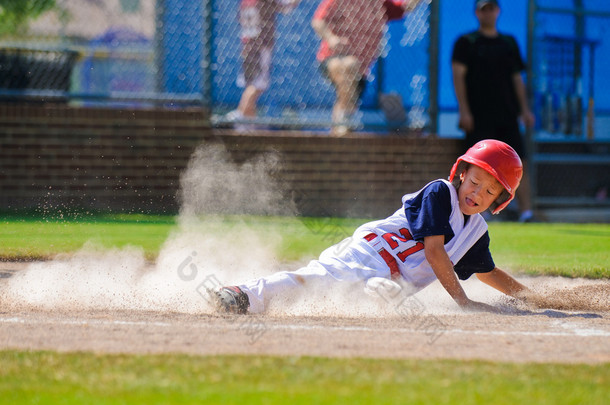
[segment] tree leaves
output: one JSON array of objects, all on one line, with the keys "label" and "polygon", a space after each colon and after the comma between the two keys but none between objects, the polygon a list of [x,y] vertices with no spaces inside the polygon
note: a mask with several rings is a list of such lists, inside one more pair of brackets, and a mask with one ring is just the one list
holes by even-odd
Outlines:
[{"label": "tree leaves", "polygon": [[28,28],[28,22],[38,17],[45,12],[54,8],[56,5],[56,0],[0,0],[0,36],[21,34],[26,32]]}]

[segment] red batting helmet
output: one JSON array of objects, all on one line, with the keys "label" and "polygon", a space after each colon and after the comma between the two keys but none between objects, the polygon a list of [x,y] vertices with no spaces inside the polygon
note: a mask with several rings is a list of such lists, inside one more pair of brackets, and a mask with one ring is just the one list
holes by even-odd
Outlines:
[{"label": "red batting helmet", "polygon": [[515,196],[515,192],[519,185],[523,172],[523,166],[520,158],[513,148],[501,141],[488,139],[478,142],[469,149],[465,154],[458,158],[451,171],[449,179],[457,189],[461,182],[460,176],[466,169],[468,164],[473,164],[483,169],[493,176],[504,188],[505,190],[490,207],[491,213],[496,214],[506,207]]}]

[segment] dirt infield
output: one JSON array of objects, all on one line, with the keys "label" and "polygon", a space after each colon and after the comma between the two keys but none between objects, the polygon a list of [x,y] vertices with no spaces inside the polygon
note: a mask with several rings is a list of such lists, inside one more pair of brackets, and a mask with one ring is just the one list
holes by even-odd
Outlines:
[{"label": "dirt infield", "polygon": [[[601,363],[610,361],[608,313],[602,316],[572,314],[561,317],[549,313],[521,316],[504,316],[484,314],[454,315],[440,316],[438,320],[445,326],[439,336],[432,335],[428,330],[393,319],[360,319],[304,317],[251,317],[229,318],[160,313],[55,313],[29,311],[0,315],[0,348],[36,350],[87,351],[107,353],[183,353],[202,355],[229,354],[387,358],[454,359],[477,359],[494,361],[515,362]],[[255,330],[248,330],[256,324],[260,325]]]},{"label": "dirt infield", "polygon": [[[578,294],[588,293],[586,302],[581,299],[579,310],[524,309],[482,293],[478,285],[466,283],[467,291],[476,298],[480,296],[505,308],[504,314],[466,313],[454,308],[438,285],[430,286],[420,298],[382,316],[341,316],[292,314],[259,316],[224,316],[167,311],[72,308],[68,309],[0,304],[0,349],[52,350],[63,351],[90,351],[104,353],[182,353],[202,355],[223,354],[259,354],[263,355],[387,358],[454,359],[477,359],[495,361],[521,362],[597,363],[610,362],[610,308],[608,304],[609,281],[573,280],[542,278],[526,279],[528,285],[555,285],[577,301]],[[23,263],[1,263],[0,268],[0,291],[18,273],[28,266]]]}]

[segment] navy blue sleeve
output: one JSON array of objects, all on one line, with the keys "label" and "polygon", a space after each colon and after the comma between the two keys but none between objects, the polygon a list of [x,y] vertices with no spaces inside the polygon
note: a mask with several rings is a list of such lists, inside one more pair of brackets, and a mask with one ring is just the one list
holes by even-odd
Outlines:
[{"label": "navy blue sleeve", "polygon": [[458,263],[454,265],[454,269],[460,280],[466,280],[475,273],[484,273],[492,271],[495,267],[495,265],[489,249],[490,237],[487,231],[471,248],[462,258]]},{"label": "navy blue sleeve", "polygon": [[435,181],[430,184],[415,197],[404,202],[404,208],[407,220],[414,240],[421,241],[427,236],[444,235],[446,241],[450,240],[454,235],[449,220],[451,212],[451,195],[447,185],[441,181]]}]

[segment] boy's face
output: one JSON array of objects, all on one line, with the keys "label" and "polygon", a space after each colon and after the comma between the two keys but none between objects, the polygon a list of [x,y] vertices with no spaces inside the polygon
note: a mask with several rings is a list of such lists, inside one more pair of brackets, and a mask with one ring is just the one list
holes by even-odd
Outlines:
[{"label": "boy's face", "polygon": [[503,187],[493,176],[483,169],[476,166],[472,165],[461,175],[462,183],[458,190],[458,194],[459,206],[462,213],[466,215],[473,215],[487,210],[494,201],[500,196],[503,191]]}]

